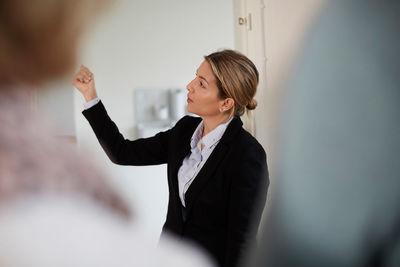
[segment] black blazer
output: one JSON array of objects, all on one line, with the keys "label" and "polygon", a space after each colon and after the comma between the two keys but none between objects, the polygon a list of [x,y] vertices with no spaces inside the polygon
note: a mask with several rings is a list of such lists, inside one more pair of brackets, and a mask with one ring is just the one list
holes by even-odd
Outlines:
[{"label": "black blazer", "polygon": [[[185,194],[186,209],[183,210],[178,192],[178,186],[177,173],[182,164],[184,159],[190,152],[190,140],[197,126],[201,122],[201,118],[186,116],[176,123],[172,129],[157,134],[153,137],[132,141],[124,139],[115,124],[109,117],[101,102],[83,112],[93,129],[100,143],[112,162],[122,165],[134,165],[138,166],[168,163],[168,171],[169,201],[166,221],[163,227],[163,232],[168,232],[180,237],[189,239],[203,247],[216,259],[220,266],[232,267],[237,265],[237,262],[243,251],[255,237],[256,232],[265,202],[267,190],[269,183],[265,150],[248,132],[243,129],[241,119],[236,116],[230,123],[221,139]],[[184,221],[182,211],[186,214]]]}]

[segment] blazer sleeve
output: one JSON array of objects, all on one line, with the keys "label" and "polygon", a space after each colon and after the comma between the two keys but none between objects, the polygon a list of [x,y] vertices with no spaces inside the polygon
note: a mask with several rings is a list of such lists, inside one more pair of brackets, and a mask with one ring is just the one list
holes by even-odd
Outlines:
[{"label": "blazer sleeve", "polygon": [[237,174],[234,174],[231,189],[229,205],[227,243],[225,255],[225,267],[237,266],[242,255],[252,244],[255,238],[263,210],[265,204],[269,182],[268,171],[265,152],[261,146],[257,143],[256,145],[246,148],[241,161],[238,165]]},{"label": "blazer sleeve", "polygon": [[167,162],[168,152],[168,145],[170,133],[171,130],[161,132],[150,138],[143,138],[132,141],[124,138],[115,124],[108,115],[106,110],[101,101],[99,103],[88,109],[83,111],[82,113],[86,118],[91,126],[100,144],[112,162],[121,165],[134,165],[138,166],[162,164]]}]

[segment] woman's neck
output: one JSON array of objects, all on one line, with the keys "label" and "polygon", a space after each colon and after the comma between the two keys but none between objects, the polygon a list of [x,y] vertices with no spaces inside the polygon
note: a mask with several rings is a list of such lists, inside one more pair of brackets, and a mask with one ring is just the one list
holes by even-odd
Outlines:
[{"label": "woman's neck", "polygon": [[224,113],[224,115],[209,117],[202,117],[204,125],[203,133],[202,136],[204,136],[215,129],[215,128],[221,124],[225,123],[229,121],[231,117],[229,115],[225,115]]}]

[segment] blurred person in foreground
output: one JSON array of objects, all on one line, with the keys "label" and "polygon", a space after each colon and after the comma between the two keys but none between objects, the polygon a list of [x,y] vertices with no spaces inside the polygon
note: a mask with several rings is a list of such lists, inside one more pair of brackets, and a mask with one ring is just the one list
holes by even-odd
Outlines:
[{"label": "blurred person in foreground", "polygon": [[329,2],[311,31],[304,50],[290,83],[285,109],[280,174],[276,181],[272,200],[269,207],[259,250],[251,252],[243,266],[315,266],[334,267],[349,266],[400,266],[400,65],[400,0],[336,0]]},{"label": "blurred person in foreground", "polygon": [[33,110],[31,101],[32,89],[47,81],[55,79],[67,74],[75,64],[77,45],[81,32],[93,15],[103,8],[105,1],[42,0],[1,0],[0,5],[0,202],[0,265],[5,267],[18,266],[194,266],[210,266],[208,261],[189,247],[167,240],[156,249],[130,225],[131,212],[125,202],[94,167],[77,155],[75,149],[55,138],[55,131],[40,114]]}]

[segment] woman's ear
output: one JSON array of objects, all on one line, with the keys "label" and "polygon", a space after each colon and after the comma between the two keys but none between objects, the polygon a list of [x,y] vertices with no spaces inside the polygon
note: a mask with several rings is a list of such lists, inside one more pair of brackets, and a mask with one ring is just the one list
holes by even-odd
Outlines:
[{"label": "woman's ear", "polygon": [[225,98],[225,100],[224,98],[220,107],[220,112],[225,112],[233,108],[234,106],[234,100],[231,98]]}]

